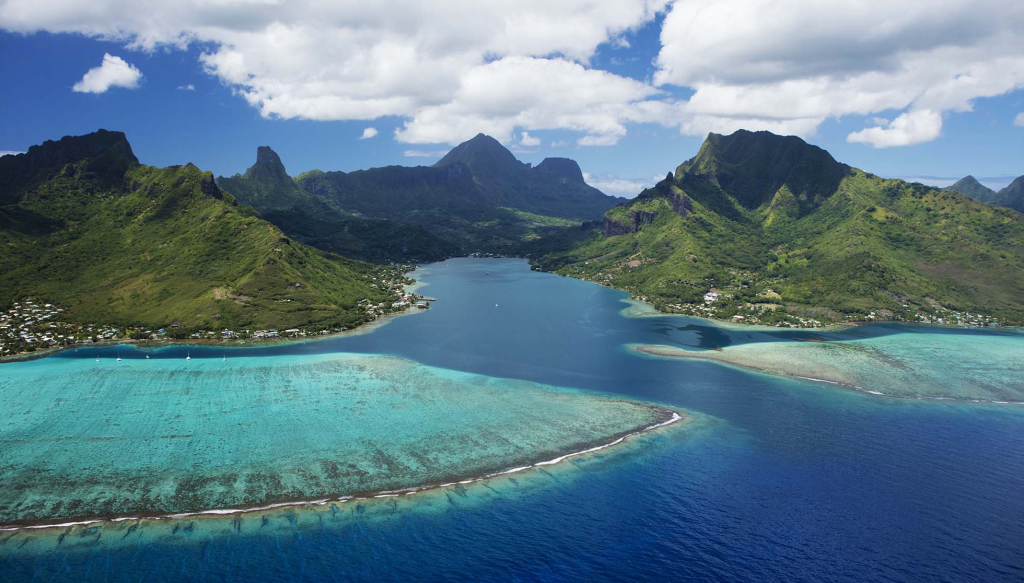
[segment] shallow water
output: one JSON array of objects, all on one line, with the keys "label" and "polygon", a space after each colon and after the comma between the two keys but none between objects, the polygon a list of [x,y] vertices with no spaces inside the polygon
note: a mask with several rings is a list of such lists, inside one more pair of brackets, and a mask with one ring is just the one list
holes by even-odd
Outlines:
[{"label": "shallow water", "polygon": [[931,333],[919,329],[873,337],[824,342],[762,342],[731,345],[716,351],[698,351],[655,345],[631,345],[638,351],[652,351],[660,358],[698,358],[775,374],[842,384],[873,394],[909,398],[974,400],[1008,404],[1024,404],[1024,335],[1012,333],[980,336],[975,334]]},{"label": "shallow water", "polygon": [[520,381],[423,366],[403,358],[344,354],[212,359],[48,359],[13,365],[0,380],[7,416],[0,424],[0,524],[132,514],[159,515],[404,489],[460,480],[517,467],[590,447],[618,435],[660,422],[653,407]]},{"label": "shallow water", "polygon": [[[278,511],[206,520],[115,523],[94,531],[0,533],[0,572],[5,580],[279,581],[404,580],[548,581],[552,580],[1019,581],[1024,575],[1020,542],[1024,536],[1024,412],[1021,407],[888,399],[825,385],[748,373],[712,363],[659,360],[632,355],[623,345],[641,343],[708,348],[813,335],[832,340],[908,333],[958,334],[962,331],[884,326],[862,327],[840,333],[724,330],[701,321],[675,317],[623,318],[624,294],[579,281],[531,272],[522,261],[462,259],[430,266],[419,275],[429,284],[420,291],[439,299],[427,313],[397,320],[367,335],[227,352],[228,362],[241,356],[328,354],[340,351],[395,354],[425,365],[650,400],[697,412],[698,423],[678,430],[639,437],[625,447],[545,469],[425,494]],[[185,348],[167,348],[148,353],[155,358],[184,359]],[[191,348],[191,354],[219,363],[223,349]],[[62,353],[57,359],[89,359],[90,351]],[[979,342],[1005,334],[968,331]],[[142,359],[143,351],[126,351],[122,356]]]}]

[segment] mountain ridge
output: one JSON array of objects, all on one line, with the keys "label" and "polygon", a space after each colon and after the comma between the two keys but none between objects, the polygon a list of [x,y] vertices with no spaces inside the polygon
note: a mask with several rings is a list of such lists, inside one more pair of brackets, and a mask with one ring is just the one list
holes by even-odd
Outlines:
[{"label": "mountain ridge", "polygon": [[958,193],[878,177],[835,161],[828,153],[797,138],[741,130],[727,137],[711,133],[696,155],[679,166],[675,172],[628,203],[609,211],[602,220],[538,243],[529,251],[536,268],[587,279],[624,289],[668,311],[790,325],[854,319],[890,318],[909,320],[940,318],[950,310],[985,311],[1015,321],[1024,321],[1024,215],[985,205]]},{"label": "mountain ridge", "polygon": [[[453,148],[441,161],[431,166],[388,166],[348,172],[311,170],[289,178],[279,157],[268,147],[257,152],[257,162],[244,174],[218,178],[219,184],[301,241],[334,252],[369,260],[427,261],[476,252],[514,254],[524,241],[579,222],[577,214],[594,220],[620,201],[587,185],[578,164],[567,158],[547,158],[535,168],[521,162],[494,138],[482,134]],[[339,243],[336,233],[346,229],[359,231],[361,238],[373,243],[361,247]],[[368,247],[382,252],[371,256]]]},{"label": "mountain ridge", "polygon": [[401,277],[397,272],[332,255],[295,242],[218,186],[212,174],[189,164],[157,168],[139,163],[122,133],[100,132],[35,146],[5,169],[10,190],[0,191],[12,203],[0,207],[0,242],[6,251],[0,258],[0,303],[8,304],[30,296],[67,306],[69,319],[80,322],[161,327],[179,320],[186,328],[233,327],[355,326],[372,318],[360,301],[385,302],[392,292],[370,286],[372,279]]}]

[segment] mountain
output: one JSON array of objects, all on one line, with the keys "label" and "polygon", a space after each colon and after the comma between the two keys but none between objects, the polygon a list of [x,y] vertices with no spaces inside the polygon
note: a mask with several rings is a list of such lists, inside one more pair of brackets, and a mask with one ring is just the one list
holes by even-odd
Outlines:
[{"label": "mountain", "polygon": [[979,203],[962,194],[875,176],[837,162],[828,153],[797,138],[741,130],[729,136],[711,134],[694,157],[627,204],[610,210],[602,219],[534,244],[530,251],[535,267],[596,281],[640,295],[664,310],[726,318],[741,316],[748,321],[799,323],[799,319],[825,321],[886,317],[911,319],[948,317],[952,310],[979,312],[1024,322],[1024,215]]},{"label": "mountain", "polygon": [[954,191],[972,198],[981,202],[990,203],[996,196],[996,192],[980,183],[972,176],[968,175],[942,190]]},{"label": "mountain", "polygon": [[1013,209],[1024,213],[1024,176],[1019,177],[1005,188],[997,192],[980,184],[970,175],[948,187],[944,189],[959,192],[981,202]]},{"label": "mountain", "polygon": [[1020,176],[1005,188],[999,191],[996,195],[994,204],[1013,209],[1024,214],[1024,176]]},{"label": "mountain", "polygon": [[562,158],[549,158],[534,168],[520,162],[495,139],[481,135],[458,146],[433,167],[411,167],[393,166],[348,172],[309,171],[291,179],[277,155],[266,146],[257,150],[257,163],[244,174],[218,178],[218,184],[299,241],[327,250],[366,260],[430,261],[473,252],[517,253],[523,243],[579,223],[582,218],[597,218],[620,201],[587,185],[576,162]]},{"label": "mountain", "polygon": [[595,219],[622,201],[586,184],[582,173],[576,161],[564,158],[547,158],[534,168],[517,160],[513,154],[492,137],[479,134],[468,141],[458,145],[433,166],[438,168],[463,163],[471,170],[483,196],[494,206],[508,207],[535,214],[573,220]]},{"label": "mountain", "polygon": [[230,192],[242,203],[256,208],[262,217],[280,228],[290,236],[305,244],[355,259],[377,262],[424,262],[440,260],[457,253],[458,247],[427,232],[423,227],[388,221],[362,218],[340,208],[337,204],[318,193],[307,191],[288,174],[278,154],[266,145],[257,149],[257,161],[244,174],[217,178],[219,186]]},{"label": "mountain", "polygon": [[84,323],[163,327],[178,319],[185,327],[284,328],[311,324],[352,326],[370,319],[359,302],[366,299],[376,303],[388,301],[391,295],[371,282],[399,276],[395,271],[331,255],[294,241],[217,186],[212,175],[191,164],[161,168],[140,165],[123,133],[102,131],[84,136],[69,137],[30,148],[25,154],[0,158],[0,242],[5,250],[0,259],[0,306],[29,296],[68,307],[68,319]]}]

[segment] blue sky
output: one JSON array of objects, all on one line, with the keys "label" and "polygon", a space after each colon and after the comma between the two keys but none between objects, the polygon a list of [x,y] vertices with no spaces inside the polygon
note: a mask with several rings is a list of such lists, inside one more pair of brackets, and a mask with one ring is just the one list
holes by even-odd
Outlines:
[{"label": "blue sky", "polygon": [[[310,21],[291,21],[290,11],[257,10],[240,3],[229,27],[220,29],[221,13],[146,15],[166,9],[140,0],[139,15],[98,0],[91,15],[77,14],[75,3],[10,0],[0,7],[0,105],[5,117],[0,132],[0,151],[22,151],[43,140],[105,128],[125,131],[140,161],[159,166],[191,162],[222,175],[242,172],[253,162],[257,145],[273,146],[293,175],[309,169],[352,170],[374,166],[431,164],[453,144],[478,132],[494,134],[528,163],[559,155],[577,160],[592,183],[612,194],[630,195],[696,153],[708,130],[728,132],[740,127],[796,134],[830,151],[839,160],[883,176],[914,178],[938,184],[969,173],[997,187],[1024,173],[1024,128],[1014,124],[1024,107],[1024,43],[1014,15],[968,23],[953,1],[945,16],[902,11],[890,13],[891,37],[876,38],[866,51],[854,13],[846,25],[814,35],[814,10],[800,0],[772,13],[773,27],[758,38],[756,3],[740,0],[713,5],[627,0],[616,3],[586,2],[559,17],[539,2],[541,18],[568,28],[546,33],[525,2],[491,6],[479,19],[480,38],[459,29],[419,29],[414,17],[400,23],[376,14],[325,13]],[[700,19],[724,20],[708,12],[730,3],[741,12],[729,15],[731,26],[716,29]],[[885,17],[886,3],[879,3],[870,18]],[[378,131],[373,138],[358,139],[370,126]]]}]

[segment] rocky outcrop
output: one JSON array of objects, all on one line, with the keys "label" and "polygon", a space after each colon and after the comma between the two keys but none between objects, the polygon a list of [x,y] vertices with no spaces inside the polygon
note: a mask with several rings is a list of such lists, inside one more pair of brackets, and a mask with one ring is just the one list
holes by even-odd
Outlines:
[{"label": "rocky outcrop", "polygon": [[640,210],[634,210],[629,213],[630,222],[624,224],[605,216],[602,231],[605,237],[608,237],[638,232],[642,225],[649,224],[654,221],[656,214],[652,212]]},{"label": "rocky outcrop", "polygon": [[693,205],[691,200],[688,196],[681,192],[676,193],[674,192],[669,195],[668,199],[672,205],[674,211],[680,216],[686,218],[692,211]]}]

